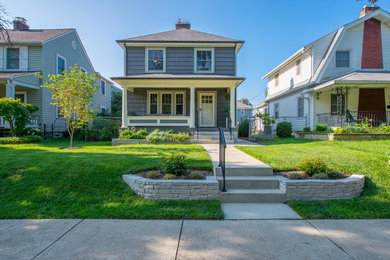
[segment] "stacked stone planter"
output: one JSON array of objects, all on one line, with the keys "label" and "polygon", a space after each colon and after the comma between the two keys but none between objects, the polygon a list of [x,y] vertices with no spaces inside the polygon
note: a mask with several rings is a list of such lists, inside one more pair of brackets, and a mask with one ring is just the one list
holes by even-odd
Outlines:
[{"label": "stacked stone planter", "polygon": [[345,199],[349,199],[354,198],[360,196],[363,191],[365,179],[364,175],[353,175],[347,178],[335,180],[290,180],[283,177],[280,181],[280,185],[281,189],[285,191],[287,200],[303,200],[307,201],[314,200],[322,200]]},{"label": "stacked stone planter", "polygon": [[219,184],[215,176],[209,176],[204,180],[170,180],[148,179],[131,174],[123,175],[124,182],[125,181],[135,193],[147,199],[153,199],[157,200],[161,199],[172,200],[210,200],[219,199]]}]

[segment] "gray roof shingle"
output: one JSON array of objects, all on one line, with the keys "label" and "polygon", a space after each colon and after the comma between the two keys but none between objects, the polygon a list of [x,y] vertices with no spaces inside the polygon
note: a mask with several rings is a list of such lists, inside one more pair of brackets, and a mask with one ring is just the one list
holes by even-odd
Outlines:
[{"label": "gray roof shingle", "polygon": [[232,43],[243,43],[244,41],[237,40],[232,38],[225,37],[211,34],[197,31],[188,29],[178,29],[174,30],[157,33],[141,36],[129,38],[116,41],[120,43],[127,42],[211,42]]}]

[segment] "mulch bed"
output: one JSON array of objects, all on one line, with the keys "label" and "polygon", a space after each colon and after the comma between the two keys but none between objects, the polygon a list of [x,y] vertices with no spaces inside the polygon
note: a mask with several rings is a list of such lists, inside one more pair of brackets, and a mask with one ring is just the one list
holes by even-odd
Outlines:
[{"label": "mulch bed", "polygon": [[[302,175],[303,177],[303,179],[313,179],[312,177],[305,172],[303,171],[286,171],[282,172],[276,172],[273,174],[278,175],[283,175],[285,177],[290,179],[289,176],[290,174],[294,173],[298,173]],[[329,178],[329,180],[333,180],[340,179],[348,178],[350,176],[345,174],[344,173],[344,178]],[[316,180],[318,180],[317,178]]]}]

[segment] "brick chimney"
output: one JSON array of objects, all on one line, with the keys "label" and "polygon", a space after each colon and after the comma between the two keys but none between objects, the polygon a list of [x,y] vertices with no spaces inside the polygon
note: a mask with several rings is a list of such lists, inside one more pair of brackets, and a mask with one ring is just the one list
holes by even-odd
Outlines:
[{"label": "brick chimney", "polygon": [[176,24],[176,30],[181,29],[188,29],[188,31],[191,27],[191,24],[187,21],[181,21],[181,19],[178,19],[177,23]]},{"label": "brick chimney", "polygon": [[13,24],[14,30],[29,30],[29,26],[27,24],[27,20],[25,18],[21,17],[15,17],[14,21],[13,19]]},{"label": "brick chimney", "polygon": [[379,9],[379,7],[374,6],[370,6],[366,5],[361,9],[359,18],[361,18]]}]

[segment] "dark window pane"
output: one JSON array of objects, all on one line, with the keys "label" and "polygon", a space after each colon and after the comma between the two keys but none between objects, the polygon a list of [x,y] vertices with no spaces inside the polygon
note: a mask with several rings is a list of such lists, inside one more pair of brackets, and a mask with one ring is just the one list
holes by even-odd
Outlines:
[{"label": "dark window pane", "polygon": [[19,69],[19,48],[8,48],[7,51],[7,69]]},{"label": "dark window pane", "polygon": [[105,86],[105,82],[103,81],[101,81],[101,94],[105,95],[105,90],[106,90]]},{"label": "dark window pane", "polygon": [[157,114],[157,105],[155,104],[151,104],[150,107],[150,114]]},{"label": "dark window pane", "polygon": [[65,72],[65,60],[59,57],[58,56],[57,63],[58,68],[57,69],[59,74],[61,74],[64,70]]},{"label": "dark window pane", "polygon": [[176,114],[179,115],[183,115],[183,105],[176,105]]},{"label": "dark window pane", "polygon": [[350,59],[350,53],[347,51],[339,51],[337,52],[336,53],[336,67],[349,67]]},{"label": "dark window pane", "polygon": [[162,71],[163,69],[164,60],[163,59],[163,50],[149,50],[148,53],[148,70],[153,71]]}]

